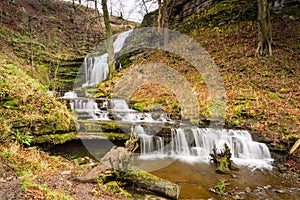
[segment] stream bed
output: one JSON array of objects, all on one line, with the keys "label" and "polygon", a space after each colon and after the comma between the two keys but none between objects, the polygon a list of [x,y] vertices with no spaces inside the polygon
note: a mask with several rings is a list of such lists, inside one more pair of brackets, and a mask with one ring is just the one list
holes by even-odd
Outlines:
[{"label": "stream bed", "polygon": [[[275,169],[271,170],[267,169],[258,169],[254,170],[248,167],[239,167],[240,171],[234,171],[230,174],[216,174],[214,163],[196,162],[187,162],[165,156],[149,158],[146,159],[136,153],[135,158],[135,165],[138,167],[164,179],[171,181],[180,185],[181,189],[179,199],[263,199],[261,200],[269,199],[276,200],[287,199],[296,200],[300,199],[300,187],[290,180],[283,178],[284,174],[279,174]],[[89,140],[83,141],[79,140],[75,140],[67,143],[54,146],[49,150],[51,154],[57,155],[61,155],[70,159],[77,157],[97,155],[96,161],[98,160],[108,152],[112,145],[108,140]],[[225,192],[223,195],[218,195],[209,190],[222,180],[226,185]],[[143,199],[141,195],[137,199]],[[85,148],[89,146],[88,150]],[[93,153],[90,151],[94,149]]]},{"label": "stream bed", "polygon": [[[240,167],[240,171],[235,171],[230,174],[217,174],[215,171],[215,167],[213,164],[203,163],[187,163],[179,161],[169,160],[169,164],[165,167],[151,172],[153,174],[164,179],[180,184],[181,190],[179,198],[182,199],[264,199],[300,199],[300,188],[279,178],[278,174],[272,170],[252,170],[247,167]],[[145,161],[137,159],[137,166],[143,169],[155,168],[165,161],[158,159]],[[226,185],[225,193],[221,197],[210,191],[219,181],[224,181]]]}]

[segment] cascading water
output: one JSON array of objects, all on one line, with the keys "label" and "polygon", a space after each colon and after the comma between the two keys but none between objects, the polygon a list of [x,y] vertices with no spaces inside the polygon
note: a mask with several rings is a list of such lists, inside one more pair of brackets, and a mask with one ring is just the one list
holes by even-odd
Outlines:
[{"label": "cascading water", "polygon": [[[269,150],[265,144],[253,141],[249,132],[241,130],[211,129],[213,128],[193,128],[189,129],[177,128],[171,130],[171,141],[160,149],[158,149],[157,141],[160,140],[164,141],[165,138],[161,137],[155,136],[156,140],[154,140],[154,136],[148,135],[139,126],[138,133],[142,133],[140,137],[141,139],[141,159],[153,159],[159,157],[167,156],[189,162],[210,162],[210,154],[213,148],[215,148],[219,151],[223,151],[225,142],[231,149],[232,157],[233,161],[239,165],[246,165],[255,168],[271,168],[272,159]],[[151,136],[151,140],[147,138]]]},{"label": "cascading water", "polygon": [[[143,113],[130,109],[125,100],[117,99],[106,100],[100,104],[93,99],[82,97],[78,97],[75,92],[68,92],[61,98],[69,99],[71,108],[78,114],[82,113],[88,115],[84,115],[84,119],[91,120],[111,120],[108,116],[109,112],[115,116],[113,120],[119,120],[129,122],[135,125],[134,133],[140,137],[140,143],[141,159],[149,159],[167,157],[183,160],[189,162],[209,162],[212,149],[217,148],[220,152],[224,147],[225,142],[231,149],[232,157],[234,162],[240,165],[246,165],[257,168],[270,168],[272,160],[268,149],[266,145],[252,140],[250,133],[246,131],[204,128],[195,128],[191,127],[179,128],[171,128],[171,134],[168,136],[158,136],[150,130],[145,131],[143,127],[138,123],[149,123],[153,124],[158,123],[163,124],[167,122],[171,124],[176,122],[169,119],[165,113],[152,115],[151,113]],[[84,82],[81,86],[92,86],[106,79],[109,73],[108,64],[107,65],[108,53],[99,56],[86,58],[83,64]],[[127,31],[119,35],[114,42],[114,53],[120,52],[125,42],[131,31]]]},{"label": "cascading water", "polygon": [[83,88],[85,86],[91,86],[97,84],[106,79],[109,73],[109,70],[107,62],[108,56],[108,54],[107,53],[97,57],[87,57],[84,59],[83,66],[85,70],[86,79],[86,83],[83,84]]},{"label": "cascading water", "polygon": [[[63,99],[70,99],[70,108],[78,114],[85,113],[89,116],[84,116],[84,119],[99,120],[110,120],[108,116],[107,107],[108,102],[103,103],[100,110],[94,99],[90,98],[78,97],[74,91],[70,91],[64,94]],[[101,82],[106,79],[109,73],[108,63],[108,53],[102,54],[104,55],[93,57],[86,57],[82,65],[83,69],[83,73],[85,77],[85,81],[80,87],[88,86],[92,86]],[[116,54],[120,52],[127,38],[133,30],[128,31],[120,34],[113,43],[114,47],[114,53]]]},{"label": "cascading water", "polygon": [[[160,137],[151,132],[151,129],[144,130],[143,126],[139,125],[136,125],[134,131],[140,138],[140,143],[141,159],[151,159],[169,157],[182,160],[188,162],[210,162],[210,154],[213,148],[217,148],[217,151],[223,151],[225,142],[230,147],[233,161],[239,165],[247,165],[253,168],[271,168],[272,159],[269,150],[265,144],[253,141],[249,132],[242,130],[233,130],[221,129],[184,127],[186,128],[171,128],[171,134],[168,136]],[[119,99],[111,99],[109,104],[106,100],[103,105],[107,111],[109,105],[112,112],[118,120],[129,122],[133,124],[144,123],[151,123],[149,124],[161,123],[166,120],[166,116],[162,113],[161,117],[155,120],[152,118],[151,113],[143,113],[130,109],[125,100]],[[70,92],[65,95],[65,98],[74,98],[73,105],[77,112],[89,112],[92,120],[109,120],[107,116],[107,112],[100,109],[95,101],[87,98],[82,99],[77,97],[76,94]]]},{"label": "cascading water", "polygon": [[[104,55],[93,57],[86,57],[83,63],[83,67],[86,81],[82,86],[92,86],[101,82],[106,79],[109,73],[108,60],[108,53],[102,54]],[[113,44],[114,46],[114,53],[116,54],[120,52],[125,42],[127,37],[129,36],[132,31],[133,30],[129,30],[120,34],[116,39]]]}]

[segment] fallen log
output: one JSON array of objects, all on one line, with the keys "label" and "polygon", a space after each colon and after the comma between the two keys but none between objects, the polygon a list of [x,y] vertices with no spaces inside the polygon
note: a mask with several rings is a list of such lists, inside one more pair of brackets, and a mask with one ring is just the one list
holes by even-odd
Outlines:
[{"label": "fallen log", "polygon": [[178,199],[180,193],[180,189],[179,185],[176,184],[166,180],[160,178],[145,171],[144,171],[137,168],[132,171],[128,172],[127,172],[125,177],[128,182],[131,183],[140,188],[147,189],[145,190],[151,191],[159,195],[172,199]]},{"label": "fallen log", "polygon": [[98,182],[100,179],[103,180],[103,176],[110,176],[113,170],[117,175],[114,177],[118,177],[119,181],[131,184],[138,187],[155,193],[161,196],[166,197],[170,199],[178,199],[180,191],[180,187],[176,184],[158,177],[145,171],[133,166],[133,154],[125,148],[121,147],[114,147],[106,154],[99,164],[90,171],[84,176],[76,177],[75,179],[82,182]]}]

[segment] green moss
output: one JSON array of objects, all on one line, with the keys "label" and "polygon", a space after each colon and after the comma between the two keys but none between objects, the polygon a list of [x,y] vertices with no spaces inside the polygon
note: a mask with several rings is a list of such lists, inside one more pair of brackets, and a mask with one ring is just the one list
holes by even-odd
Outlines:
[{"label": "green moss", "polygon": [[224,194],[224,192],[226,188],[226,186],[224,182],[218,182],[214,187],[215,192],[220,195]]},{"label": "green moss", "polygon": [[116,181],[113,181],[109,182],[105,184],[106,188],[107,191],[113,193],[119,193],[121,190],[119,186]]},{"label": "green moss", "polygon": [[220,161],[220,165],[217,170],[219,173],[224,173],[222,174],[230,173],[230,170],[228,166],[228,162],[227,157],[222,157]]},{"label": "green moss", "polygon": [[[48,96],[46,88],[37,81],[29,76],[19,67],[17,65],[3,59],[0,57],[0,70],[1,90],[0,94],[2,98],[0,100],[5,100],[2,105],[0,103],[0,113],[4,116],[5,126],[0,126],[1,127],[10,127],[11,131],[16,132],[19,128],[21,132],[30,132],[32,136],[41,135],[46,135],[55,133],[68,132],[75,130],[76,128],[75,118],[69,112],[65,106],[58,102],[53,98]],[[4,123],[3,119],[0,123]]]},{"label": "green moss", "polygon": [[102,130],[104,131],[115,130],[119,128],[119,126],[117,122],[99,122],[99,124]]},{"label": "green moss", "polygon": [[129,56],[125,54],[125,55],[120,56],[119,59],[120,62],[122,66],[122,68],[126,68],[130,66],[132,62],[130,61]]},{"label": "green moss", "polygon": [[145,111],[144,110],[144,109],[143,105],[139,103],[135,103],[133,106],[133,108],[141,112]]},{"label": "green moss", "polygon": [[71,133],[59,134],[55,134],[43,135],[35,137],[34,136],[33,143],[46,143],[61,144],[66,142],[72,140],[76,139],[77,137],[76,133],[72,132]]},{"label": "green moss", "polygon": [[277,100],[281,100],[281,97],[275,93],[271,92],[272,91],[267,92],[269,93],[270,98]]},{"label": "green moss", "polygon": [[114,194],[118,193],[124,195],[126,197],[132,197],[132,195],[122,188],[120,187],[116,181],[112,181],[105,184],[106,191],[113,193],[116,193]]},{"label": "green moss", "polygon": [[13,110],[17,110],[20,104],[17,100],[9,100],[11,101],[6,101],[3,105],[4,108],[13,109]]},{"label": "green moss", "polygon": [[105,133],[105,136],[110,140],[128,140],[129,138],[129,134],[123,133],[115,133],[111,132],[109,133]]},{"label": "green moss", "polygon": [[191,16],[184,19],[183,21],[175,23],[173,26],[176,30],[183,32],[189,32],[192,34],[197,34],[197,28],[203,25],[216,26],[220,26],[224,24],[233,23],[237,23],[243,21],[251,21],[256,20],[257,16],[257,7],[256,3],[251,1],[229,0],[218,0],[213,2],[210,6],[206,7],[195,14]]}]

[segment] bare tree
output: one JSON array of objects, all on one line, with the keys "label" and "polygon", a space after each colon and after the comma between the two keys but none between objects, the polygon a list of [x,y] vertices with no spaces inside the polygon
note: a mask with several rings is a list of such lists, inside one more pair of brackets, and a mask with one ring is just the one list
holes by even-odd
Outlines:
[{"label": "bare tree", "polygon": [[270,11],[270,2],[267,1],[269,0],[258,0],[258,40],[259,38],[258,45],[256,51],[256,55],[259,56],[267,55],[272,56],[272,32],[271,28]]},{"label": "bare tree", "polygon": [[98,9],[98,0],[94,0],[94,4],[96,13],[98,15],[100,15],[100,13]]},{"label": "bare tree", "polygon": [[112,33],[112,29],[110,24],[109,15],[107,4],[107,0],[102,0],[102,6],[104,21],[106,29],[107,38],[107,44],[108,56],[109,74],[108,79],[112,79],[115,75],[116,72],[114,64],[114,51]]},{"label": "bare tree", "polygon": [[169,26],[169,19],[172,13],[174,5],[175,5],[176,0],[159,0],[158,1],[157,0],[159,9],[158,18],[158,27],[163,28],[168,28]]},{"label": "bare tree", "polygon": [[150,9],[154,7],[154,4],[158,4],[157,0],[136,0],[136,5],[139,9],[140,8],[139,14],[140,12],[142,15],[147,14],[149,14],[150,10]]}]

